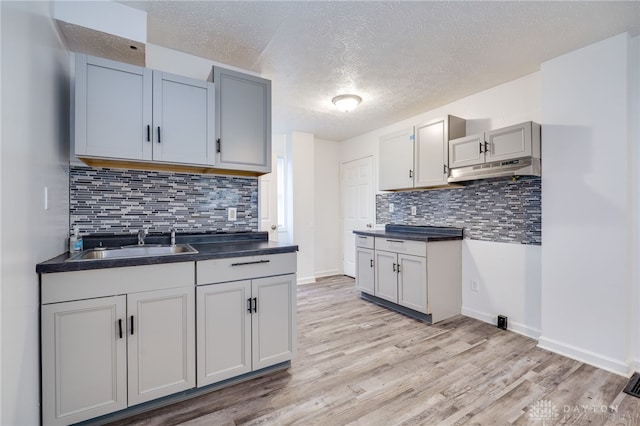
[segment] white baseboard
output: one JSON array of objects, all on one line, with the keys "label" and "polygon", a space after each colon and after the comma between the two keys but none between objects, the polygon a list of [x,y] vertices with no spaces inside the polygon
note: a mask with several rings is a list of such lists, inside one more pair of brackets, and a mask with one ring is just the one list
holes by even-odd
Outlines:
[{"label": "white baseboard", "polygon": [[[628,378],[632,371],[632,366],[625,362],[608,357],[586,350],[541,336],[538,342],[538,347],[576,360],[593,366]],[[633,363],[638,364],[638,359]]]},{"label": "white baseboard", "polygon": [[316,281],[315,277],[313,276],[309,277],[299,277],[297,280],[297,285],[310,284],[315,283]]},{"label": "white baseboard", "polygon": [[333,270],[320,271],[315,273],[315,278],[330,277],[328,276],[342,275],[342,272],[338,269],[331,269]]},{"label": "white baseboard", "polygon": [[[509,320],[508,323],[508,330],[525,336],[533,339],[537,341],[541,333],[539,329],[534,328],[527,325]],[[465,307],[462,307],[461,314],[490,324],[496,325],[497,321],[497,315],[495,315]]]}]

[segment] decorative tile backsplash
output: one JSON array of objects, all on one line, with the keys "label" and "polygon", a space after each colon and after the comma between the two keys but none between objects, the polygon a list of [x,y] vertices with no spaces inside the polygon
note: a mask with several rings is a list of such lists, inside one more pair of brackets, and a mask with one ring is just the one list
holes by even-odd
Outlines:
[{"label": "decorative tile backsplash", "polygon": [[[517,181],[506,180],[490,181],[476,181],[462,188],[438,190],[401,192],[378,194],[376,198],[376,223],[381,224],[393,223],[398,224],[464,227],[465,238],[488,241],[541,245],[541,178],[524,178]],[[394,213],[389,212],[389,203],[394,204]],[[416,215],[411,214],[411,206],[416,206]]]},{"label": "decorative tile backsplash", "polygon": [[[258,231],[258,178],[233,177],[166,172],[127,170],[70,166],[70,228],[79,227],[82,234],[93,233],[130,233],[145,228],[152,232],[167,232],[172,226],[179,232],[196,231]],[[228,221],[228,207],[237,207],[237,221]]]}]

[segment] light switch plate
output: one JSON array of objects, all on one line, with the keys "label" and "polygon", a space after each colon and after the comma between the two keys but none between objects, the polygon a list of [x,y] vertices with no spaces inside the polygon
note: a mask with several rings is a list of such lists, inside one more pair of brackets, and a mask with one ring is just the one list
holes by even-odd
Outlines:
[{"label": "light switch plate", "polygon": [[228,220],[231,221],[236,221],[237,219],[237,208],[233,207],[229,207],[231,208],[228,208]]}]

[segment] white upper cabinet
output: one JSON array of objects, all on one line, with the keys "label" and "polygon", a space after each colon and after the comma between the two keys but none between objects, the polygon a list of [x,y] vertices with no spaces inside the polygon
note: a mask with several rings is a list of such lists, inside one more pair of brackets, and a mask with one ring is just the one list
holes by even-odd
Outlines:
[{"label": "white upper cabinet", "polygon": [[[503,128],[496,130],[485,132],[485,156],[487,162],[507,160],[515,158],[524,157],[533,155],[532,144],[532,135],[534,127],[537,126],[539,136],[539,125],[531,122],[526,122],[520,124]],[[541,156],[538,151],[537,157]]]},{"label": "white upper cabinet", "polygon": [[448,170],[448,143],[450,138],[457,138],[465,135],[466,127],[466,120],[452,116],[448,116],[415,127],[415,133],[412,127],[380,138],[379,147],[379,162],[380,166],[379,185],[379,190],[394,190],[429,187],[447,184]]},{"label": "white upper cabinet", "polygon": [[176,164],[213,166],[215,161],[214,100],[214,88],[212,83],[183,77],[86,55],[76,54],[75,100],[75,155],[80,158],[158,162]]},{"label": "white upper cabinet", "polygon": [[450,138],[457,138],[465,135],[466,129],[466,120],[453,116],[447,116],[449,117],[437,120],[415,127],[415,187],[427,187],[447,184],[448,172],[448,142]]},{"label": "white upper cabinet", "polygon": [[216,165],[219,169],[250,171],[261,173],[269,173],[271,169],[271,81],[258,77],[219,67],[213,67],[212,76],[215,87],[215,105],[216,111],[215,118],[216,136],[218,156]]},{"label": "white upper cabinet", "polygon": [[480,134],[472,135],[449,141],[449,167],[451,168],[475,165],[480,164],[484,162],[484,133]]},{"label": "white upper cabinet", "polygon": [[449,164],[450,168],[470,166],[497,161],[509,160],[526,157],[540,158],[541,151],[540,134],[540,125],[530,121],[511,126],[449,141]]},{"label": "white upper cabinet", "polygon": [[412,127],[384,136],[380,137],[379,148],[379,186],[380,190],[406,189],[414,187],[414,135]]},{"label": "white upper cabinet", "polygon": [[118,158],[136,160],[151,160],[151,140],[146,138],[152,123],[152,71],[145,68],[94,57],[76,54],[75,96],[75,154],[80,157]]}]

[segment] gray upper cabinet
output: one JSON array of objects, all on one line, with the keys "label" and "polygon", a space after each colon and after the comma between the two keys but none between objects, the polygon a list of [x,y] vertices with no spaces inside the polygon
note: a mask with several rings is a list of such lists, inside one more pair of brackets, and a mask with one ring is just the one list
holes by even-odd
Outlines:
[{"label": "gray upper cabinet", "polygon": [[531,121],[523,123],[449,141],[449,164],[450,168],[462,167],[526,157],[540,158],[541,151],[540,136],[540,125]]},{"label": "gray upper cabinet", "polygon": [[414,137],[413,128],[408,128],[403,130],[387,135],[381,137],[379,143],[379,186],[380,190],[391,190],[412,188],[414,185]]},{"label": "gray upper cabinet", "polygon": [[448,172],[448,142],[450,138],[457,138],[465,135],[466,129],[466,120],[453,116],[447,116],[446,118],[435,120],[420,126],[415,127],[416,140],[415,141],[415,187],[427,187],[447,184]]},{"label": "gray upper cabinet", "polygon": [[214,100],[214,88],[212,83],[183,77],[86,55],[76,54],[75,100],[75,155],[80,158],[170,163],[175,164],[213,166],[215,161]]},{"label": "gray upper cabinet", "polygon": [[153,76],[153,127],[155,131],[153,137],[153,161],[188,164],[215,165],[214,106],[214,91],[211,83],[169,74],[164,72],[154,71]]},{"label": "gray upper cabinet", "polygon": [[152,123],[152,71],[141,67],[116,62],[100,58],[77,54],[76,59],[75,94],[75,152],[77,157],[114,158],[137,160],[151,160],[151,142],[146,140],[146,132]]},{"label": "gray upper cabinet", "polygon": [[215,105],[216,111],[215,118],[216,136],[218,148],[216,167],[222,169],[266,173],[271,172],[271,81],[266,79],[215,66],[210,77],[215,85]]}]

